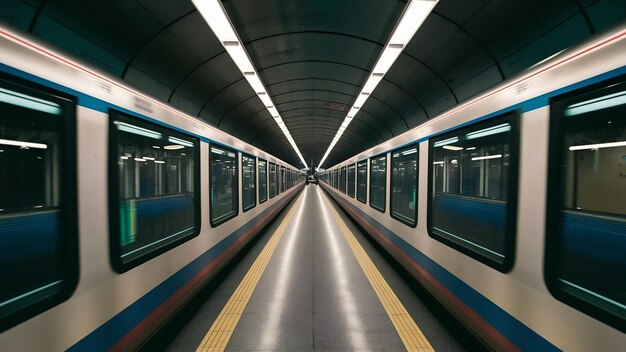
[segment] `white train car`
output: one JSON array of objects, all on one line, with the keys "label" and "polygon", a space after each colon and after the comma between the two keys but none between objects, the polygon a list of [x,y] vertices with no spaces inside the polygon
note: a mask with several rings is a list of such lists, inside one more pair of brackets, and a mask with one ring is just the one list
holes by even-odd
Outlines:
[{"label": "white train car", "polygon": [[86,67],[6,28],[0,28],[0,271],[0,351],[127,350],[138,348],[265,226],[269,223],[302,188],[304,178],[294,167],[258,149],[132,89],[120,81]]},{"label": "white train car", "polygon": [[407,132],[329,168],[321,174],[322,186],[345,210],[484,343],[496,350],[548,351],[552,350],[605,351],[624,350],[626,341],[626,28],[622,27],[539,63],[517,77],[507,81]]}]

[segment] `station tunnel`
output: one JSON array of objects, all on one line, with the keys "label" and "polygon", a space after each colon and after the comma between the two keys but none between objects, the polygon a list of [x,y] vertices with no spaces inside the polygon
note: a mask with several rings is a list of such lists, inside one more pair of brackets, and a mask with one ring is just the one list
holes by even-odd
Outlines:
[{"label": "station tunnel", "polygon": [[468,351],[624,351],[626,347],[626,2],[619,0],[340,0],[171,0],[1,0],[0,23],[0,351]]}]

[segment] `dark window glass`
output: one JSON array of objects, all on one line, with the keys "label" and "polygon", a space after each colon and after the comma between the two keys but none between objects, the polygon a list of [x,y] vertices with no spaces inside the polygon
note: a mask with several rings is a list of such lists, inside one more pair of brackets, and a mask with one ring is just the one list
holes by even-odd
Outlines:
[{"label": "dark window glass", "polygon": [[367,200],[367,160],[358,163],[357,169],[357,199],[365,204]]},{"label": "dark window glass", "polygon": [[268,189],[267,184],[267,162],[264,160],[259,159],[258,164],[258,169],[259,191],[259,203],[264,203],[267,199],[267,193]]},{"label": "dark window glass", "polygon": [[550,161],[550,196],[548,215],[547,278],[552,291],[560,299],[625,331],[626,321],[626,117],[626,83],[614,81],[589,89],[572,93],[552,101],[552,139],[550,143],[553,148],[555,158]]},{"label": "dark window glass", "polygon": [[238,212],[238,181],[237,152],[217,145],[210,145],[210,152],[210,216],[212,226],[216,226],[236,216]]},{"label": "dark window glass", "polygon": [[286,188],[286,176],[285,167],[281,166],[280,169],[280,191],[281,193],[285,192]]},{"label": "dark window glass", "polygon": [[343,193],[346,193],[346,169],[347,168],[343,167],[339,169],[339,191]]},{"label": "dark window glass", "polygon": [[514,234],[516,202],[512,199],[516,193],[516,182],[511,182],[512,177],[516,177],[517,172],[513,166],[517,161],[512,152],[512,148],[517,148],[514,114],[510,113],[504,116],[457,130],[433,139],[430,143],[431,161],[431,188],[429,232],[432,236],[477,259],[502,271],[509,270],[512,258],[512,246]]},{"label": "dark window glass", "polygon": [[269,163],[269,197],[272,198],[276,196],[277,194],[277,178],[276,165],[273,163]]},{"label": "dark window glass", "polygon": [[111,192],[112,259],[117,270],[125,271],[198,234],[199,228],[199,200],[197,196],[199,172],[199,165],[197,161],[199,141],[195,138],[180,134],[167,128],[113,111],[110,120],[110,164],[112,188],[118,192]]},{"label": "dark window glass", "polygon": [[416,226],[417,209],[418,157],[418,144],[405,149],[392,152],[391,167],[391,179],[390,208],[392,217],[405,223],[410,226]]},{"label": "dark window glass", "polygon": [[354,198],[355,196],[355,174],[356,168],[354,164],[348,166],[347,173],[347,195]]},{"label": "dark window glass", "polygon": [[386,153],[370,159],[370,206],[382,212],[385,212],[386,206]]},{"label": "dark window glass", "polygon": [[244,212],[252,208],[256,205],[256,158],[248,155],[242,154],[242,207]]},{"label": "dark window glass", "polygon": [[0,332],[68,298],[76,282],[78,270],[75,219],[75,135],[73,128],[75,121],[75,102],[42,88],[30,88],[12,78],[0,76]]}]

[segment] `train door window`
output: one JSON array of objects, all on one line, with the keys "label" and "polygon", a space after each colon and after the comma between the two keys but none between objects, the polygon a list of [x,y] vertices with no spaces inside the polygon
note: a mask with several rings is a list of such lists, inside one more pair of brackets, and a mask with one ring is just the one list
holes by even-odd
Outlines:
[{"label": "train door window", "polygon": [[285,168],[286,167],[282,166],[280,168],[280,191],[281,193],[285,192],[286,188],[286,173]]},{"label": "train door window", "polygon": [[258,161],[258,180],[259,188],[258,186],[259,192],[259,203],[264,203],[267,199],[267,194],[268,190],[267,183],[267,161],[260,159]]},{"label": "train door window", "polygon": [[109,132],[110,143],[109,156],[110,190],[110,199],[111,257],[113,266],[117,271],[124,272],[156,256],[197,235],[200,227],[199,180],[199,140],[162,126],[135,118],[112,110],[110,119]]},{"label": "train door window", "polygon": [[269,178],[268,176],[269,182],[269,197],[272,198],[276,196],[277,194],[277,181],[276,170],[276,166],[275,164],[270,162],[269,165]]},{"label": "train door window", "polygon": [[0,79],[0,289],[0,332],[55,305],[68,298],[76,285],[78,273],[76,226],[76,191],[75,102],[71,99],[53,91],[2,75]]},{"label": "train door window", "polygon": [[377,156],[370,159],[370,206],[379,211],[384,213],[386,208],[386,161],[387,157],[385,153],[381,155]]},{"label": "train door window", "polygon": [[517,184],[517,114],[512,112],[488,121],[459,129],[432,139],[430,143],[430,155],[429,220],[428,229],[430,236],[502,272],[509,271],[512,265],[514,248]]},{"label": "train door window", "polygon": [[363,160],[357,164],[357,198],[361,203],[366,203],[367,199],[367,160]]},{"label": "train door window", "polygon": [[622,78],[564,95],[551,101],[551,150],[547,223],[546,277],[551,292],[560,300],[621,330],[626,332],[626,118],[626,83]]},{"label": "train door window", "polygon": [[256,206],[256,158],[253,156],[242,154],[242,207],[244,212]]},{"label": "train door window", "polygon": [[418,157],[419,145],[414,145],[404,149],[392,152],[391,165],[391,181],[390,208],[391,216],[396,219],[410,226],[415,227],[417,216],[418,170]]},{"label": "train door window", "polygon": [[234,217],[238,214],[238,175],[237,152],[228,148],[216,145],[211,145],[209,161],[210,165],[210,195],[210,220],[213,227],[217,226]]},{"label": "train door window", "polygon": [[352,164],[348,166],[347,173],[347,195],[353,198],[355,197],[355,170],[356,168],[354,164]]},{"label": "train door window", "polygon": [[338,188],[340,192],[345,193],[346,193],[346,169],[345,167],[341,167],[339,170],[339,186]]}]

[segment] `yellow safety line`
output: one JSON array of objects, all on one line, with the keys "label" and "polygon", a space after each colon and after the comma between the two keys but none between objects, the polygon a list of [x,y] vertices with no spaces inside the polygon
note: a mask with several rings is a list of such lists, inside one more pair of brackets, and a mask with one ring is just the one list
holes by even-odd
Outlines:
[{"label": "yellow safety line", "polygon": [[336,219],[340,229],[351,248],[361,267],[377,295],[405,346],[408,351],[434,351],[433,348],[387,283],[355,237],[343,220],[326,197],[324,197],[329,207],[333,213]]},{"label": "yellow safety line", "polygon": [[220,351],[224,351],[259,280],[271,258],[291,219],[303,197],[302,194],[298,200],[290,210],[249,270],[219,315],[202,341],[196,350],[197,352]]}]

